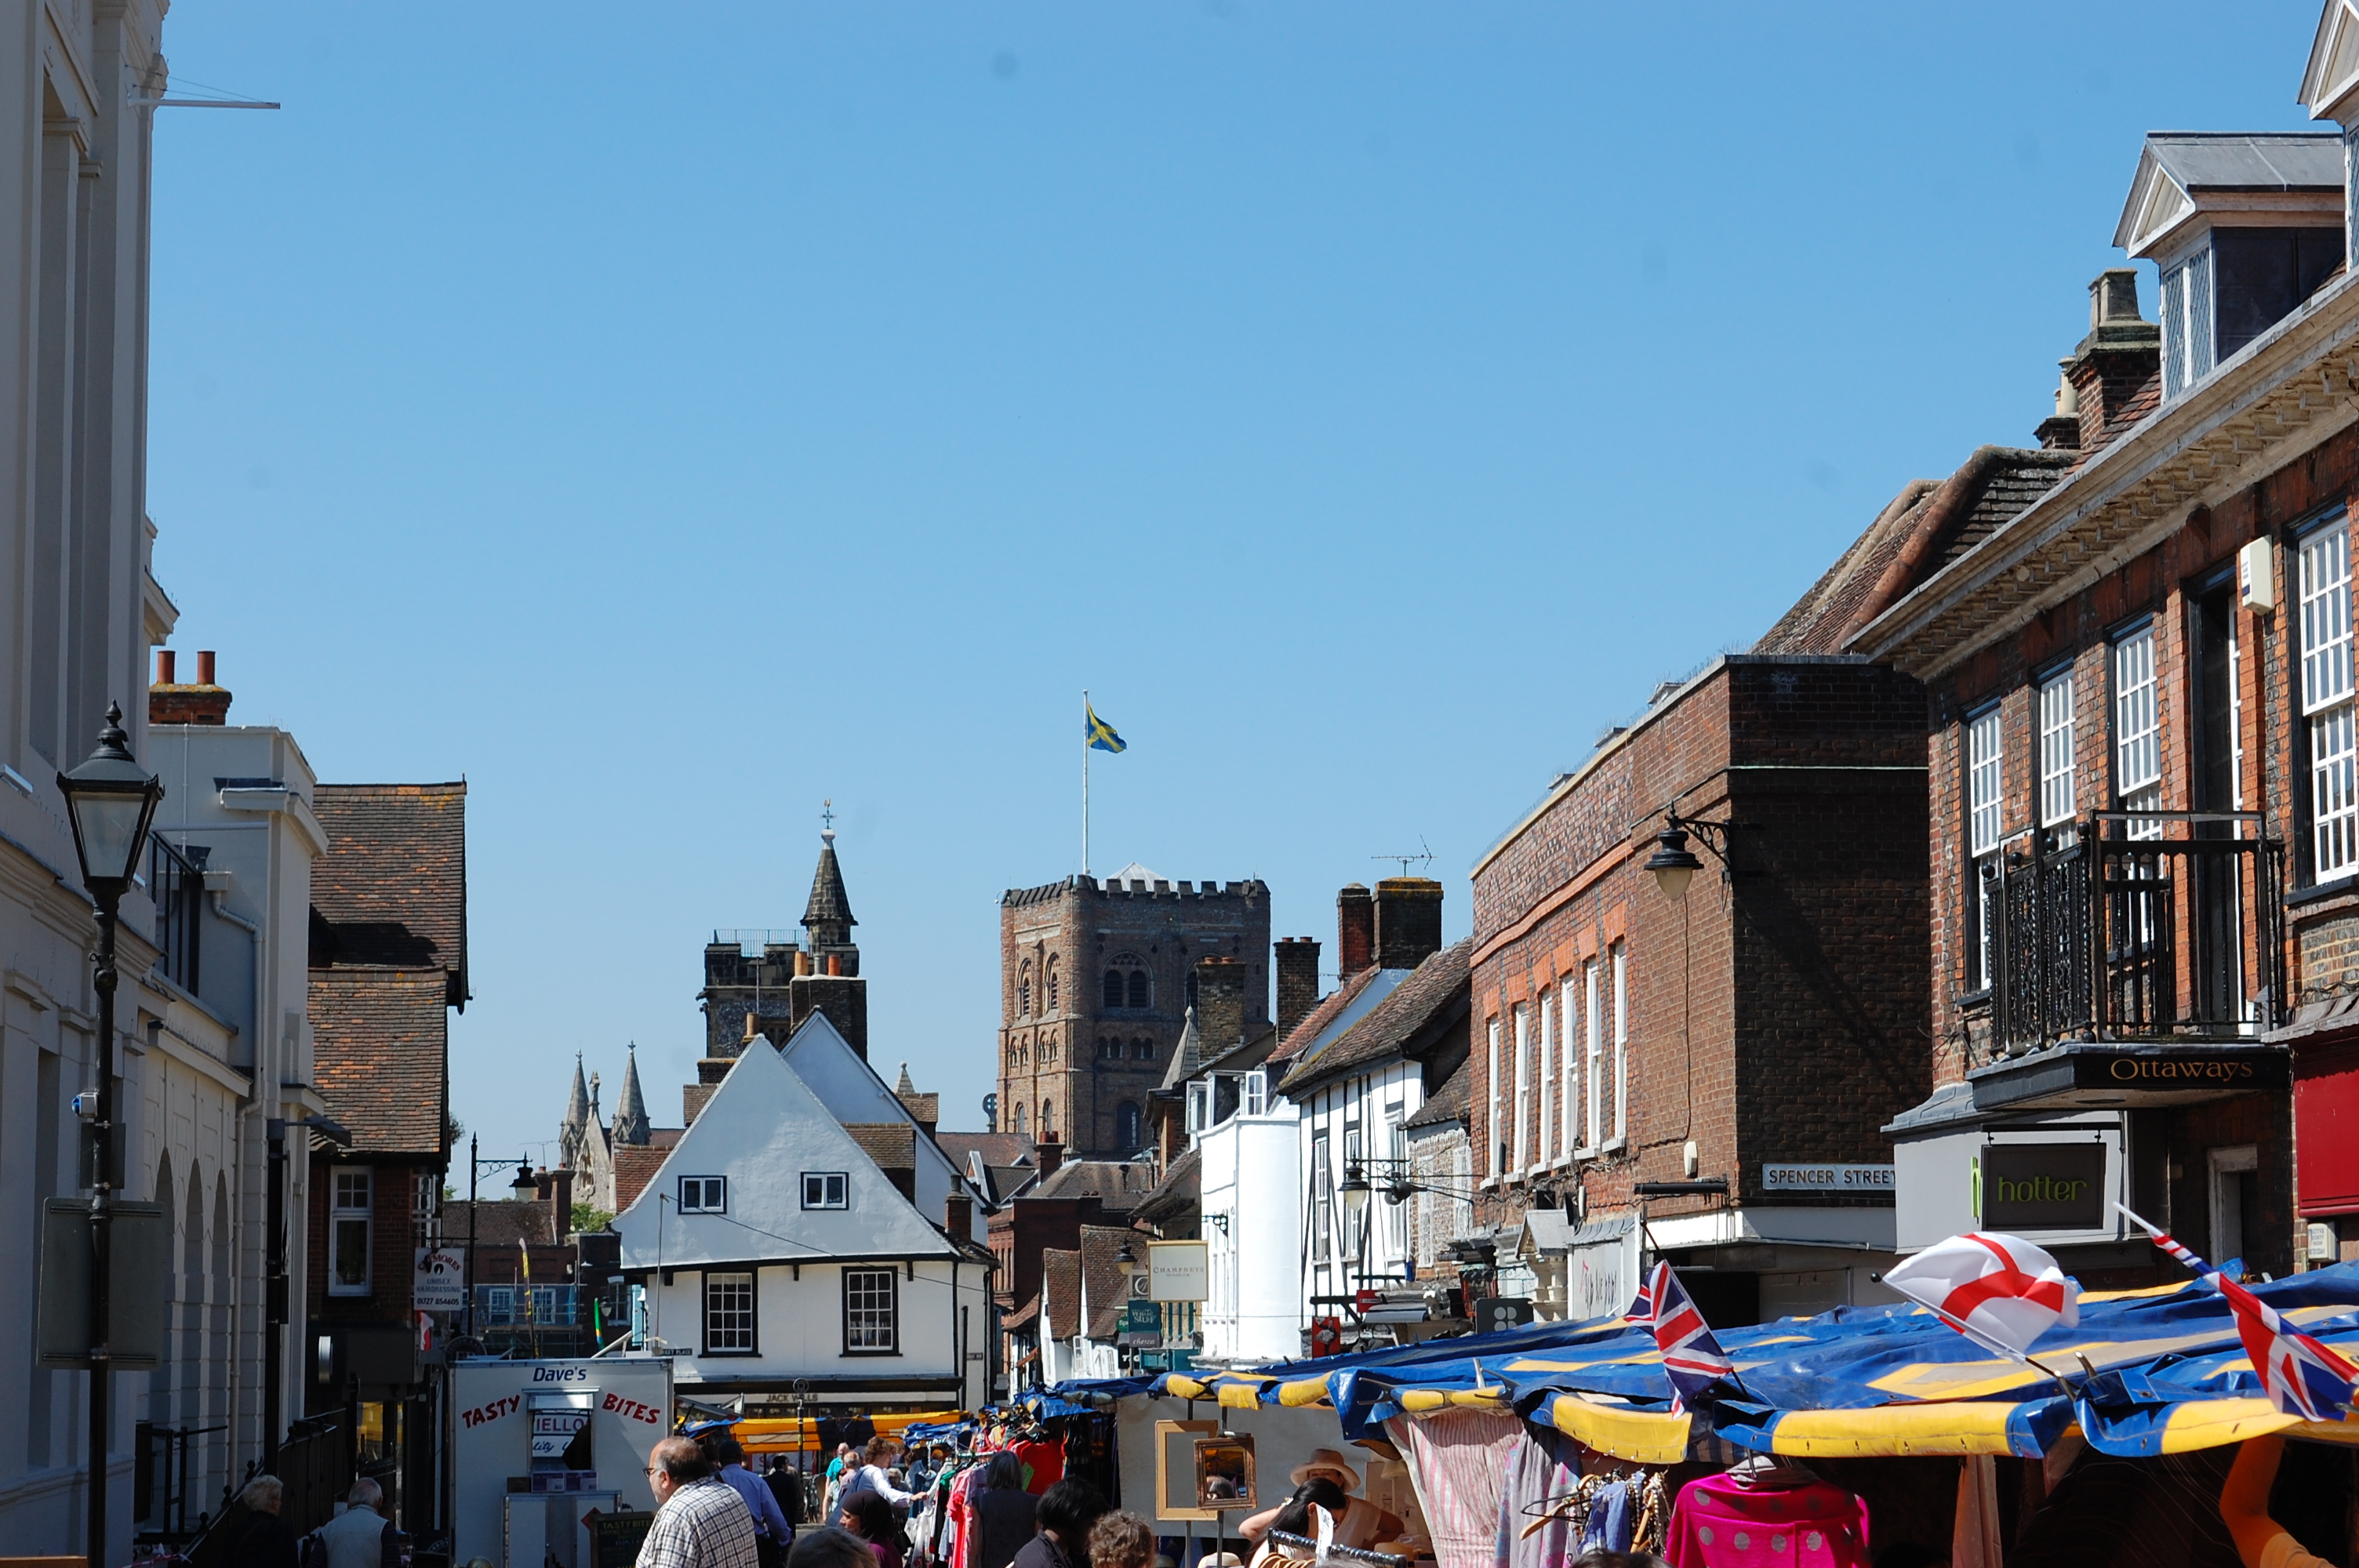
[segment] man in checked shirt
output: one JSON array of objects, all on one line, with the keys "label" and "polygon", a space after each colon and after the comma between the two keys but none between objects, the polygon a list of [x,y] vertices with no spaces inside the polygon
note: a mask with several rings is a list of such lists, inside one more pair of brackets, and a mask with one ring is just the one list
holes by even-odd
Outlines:
[{"label": "man in checked shirt", "polygon": [[758,1568],[755,1524],[745,1501],[732,1487],[713,1474],[709,1459],[692,1439],[668,1436],[654,1445],[647,1473],[659,1507],[636,1560],[637,1568]]}]

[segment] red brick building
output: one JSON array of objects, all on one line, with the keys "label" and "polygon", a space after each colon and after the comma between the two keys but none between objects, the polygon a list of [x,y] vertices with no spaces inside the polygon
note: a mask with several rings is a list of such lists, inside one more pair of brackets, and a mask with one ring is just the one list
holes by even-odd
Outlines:
[{"label": "red brick building", "polygon": [[448,1013],[467,1000],[464,784],[423,785],[319,785],[312,804],[331,847],[313,865],[310,1004],[317,1087],[329,1116],[350,1131],[348,1147],[312,1139],[310,1187],[310,1272],[306,1293],[311,1377],[302,1397],[310,1414],[343,1413],[355,1422],[362,1472],[380,1477],[406,1529],[421,1529],[433,1518],[435,1407],[440,1335],[424,1336],[411,1293],[416,1249],[436,1237],[449,1152]]},{"label": "red brick building", "polygon": [[[1916,681],[1860,659],[1804,651],[1834,609],[1790,619],[1757,653],[1718,658],[1691,679],[1660,689],[1642,718],[1612,732],[1479,862],[1473,873],[1473,1052],[1466,1119],[1479,1194],[1475,1224],[1490,1230],[1499,1294],[1534,1296],[1548,1316],[1622,1311],[1636,1289],[1640,1220],[1715,1321],[1736,1323],[1881,1297],[1868,1277],[1890,1262],[1893,1223],[1884,1120],[1925,1097],[1923,695]],[[1676,820],[1704,865],[1684,889],[1668,892],[1646,866]],[[1723,1183],[1723,1190],[1641,1198],[1638,1183]]]}]

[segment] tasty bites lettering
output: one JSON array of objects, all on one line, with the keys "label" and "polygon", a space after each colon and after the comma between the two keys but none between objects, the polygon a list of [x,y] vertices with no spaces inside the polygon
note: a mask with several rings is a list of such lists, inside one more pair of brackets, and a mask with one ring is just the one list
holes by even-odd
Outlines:
[{"label": "tasty bites lettering", "polygon": [[501,1419],[515,1412],[522,1407],[522,1395],[510,1395],[491,1400],[482,1406],[459,1411],[462,1425],[471,1428]]},{"label": "tasty bites lettering", "polygon": [[654,1408],[609,1391],[603,1396],[602,1409],[650,1424],[660,1424],[660,1417]]}]

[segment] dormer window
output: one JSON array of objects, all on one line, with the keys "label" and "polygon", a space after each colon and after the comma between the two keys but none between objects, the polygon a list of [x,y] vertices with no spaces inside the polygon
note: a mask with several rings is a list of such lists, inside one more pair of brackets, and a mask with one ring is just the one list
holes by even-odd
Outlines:
[{"label": "dormer window", "polygon": [[2333,134],[2171,134],[2149,135],[2114,240],[2134,258],[2153,261],[2159,271],[2163,398],[2177,398],[2300,306],[2343,262],[2345,173],[2343,140]]}]

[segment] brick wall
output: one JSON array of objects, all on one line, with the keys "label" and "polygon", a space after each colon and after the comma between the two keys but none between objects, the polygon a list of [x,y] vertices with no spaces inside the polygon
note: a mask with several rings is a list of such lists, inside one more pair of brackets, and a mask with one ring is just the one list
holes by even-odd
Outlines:
[{"label": "brick wall", "polygon": [[[1926,991],[1923,689],[1906,676],[1853,660],[1795,658],[1732,659],[1610,746],[1475,874],[1474,1086],[1468,1124],[1478,1175],[1487,1172],[1491,1142],[1488,1024],[1499,1021],[1503,1075],[1513,1064],[1513,1016],[1519,1003],[1534,1020],[1528,1076],[1538,1076],[1538,1003],[1568,979],[1585,999],[1587,964],[1597,961],[1603,990],[1617,942],[1626,963],[1627,1147],[1485,1194],[1477,1222],[1508,1220],[1530,1205],[1624,1206],[1635,1181],[1682,1179],[1686,1143],[1696,1142],[1700,1175],[1727,1175],[1747,1202],[1756,1200],[1764,1159],[1889,1160],[1878,1125],[1925,1097],[1929,1085],[1921,1011]],[[1712,853],[1680,901],[1668,898],[1644,869],[1662,808],[1675,799],[1689,818],[1731,821],[1728,877]],[[1690,1213],[1718,1199],[1653,1200],[1650,1213]],[[1513,1115],[1513,1085],[1501,1084],[1502,1117]]]}]

